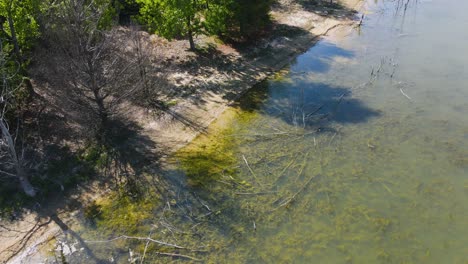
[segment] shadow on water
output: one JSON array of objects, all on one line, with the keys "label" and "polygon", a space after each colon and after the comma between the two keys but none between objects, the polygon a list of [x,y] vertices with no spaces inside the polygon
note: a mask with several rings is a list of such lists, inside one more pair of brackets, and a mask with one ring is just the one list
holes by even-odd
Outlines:
[{"label": "shadow on water", "polygon": [[[127,120],[123,122],[115,122],[112,126],[112,142],[108,146],[106,157],[96,153],[96,158],[108,168],[107,173],[113,174],[113,180],[127,188],[126,192],[133,196],[145,195],[145,190],[158,191],[161,195],[163,214],[173,214],[173,224],[191,225],[190,235],[199,239],[197,242],[211,243],[209,235],[205,238],[206,230],[213,230],[222,234],[233,244],[244,233],[239,224],[251,225],[256,213],[238,199],[232,199],[233,190],[247,191],[251,188],[235,176],[239,168],[239,158],[236,153],[236,145],[229,139],[205,148],[191,156],[189,162],[196,163],[197,168],[174,169],[153,169],[159,166],[159,157],[152,140],[142,135],[141,127]],[[300,82],[286,88],[263,81],[232,105],[247,113],[259,113],[280,119],[292,126],[303,126],[311,129],[325,126],[325,122],[346,123],[364,122],[379,114],[352,97],[350,91],[345,87],[334,87],[327,84]],[[55,202],[49,203],[47,211],[37,207],[31,209],[39,214],[37,221],[39,226],[53,222],[84,249],[84,255],[80,262],[85,258],[96,263],[105,263],[109,261],[101,255],[108,255],[110,244],[104,248],[91,248],[79,232],[74,231],[59,216],[60,212],[73,210],[80,207],[81,201],[74,200],[73,195],[68,193],[61,193],[56,196]],[[330,44],[321,44],[298,60],[308,60],[303,65],[302,71],[324,73],[330,69],[330,64],[334,57],[352,58],[353,53]],[[288,57],[292,52],[297,52],[297,48],[287,43],[278,42],[276,46],[261,50],[261,54],[255,54],[250,47],[237,47],[241,54],[253,54],[260,58],[253,67],[236,69],[252,77],[259,71],[264,71],[273,59],[281,61],[281,58],[274,58],[273,54],[282,54]],[[229,65],[210,65],[213,59],[228,60],[220,54],[199,52],[196,63],[204,64],[193,68],[189,61],[186,66],[187,70],[214,70],[229,72],[234,68]],[[300,37],[304,40],[312,40],[317,37],[300,28],[286,25],[272,25],[278,36],[285,32],[291,37]],[[238,98],[238,81],[234,80],[212,92],[223,94],[226,99]],[[156,231],[162,231],[157,235],[170,239],[169,233],[175,229],[163,227],[164,220],[152,218],[147,225]],[[27,244],[31,234],[38,230],[34,228],[26,234],[23,246]],[[188,126],[192,125],[190,120],[177,116],[176,118]],[[125,256],[127,248],[111,248],[120,254]],[[203,105],[202,95],[191,99],[196,103]],[[93,166],[85,173],[98,174]],[[155,218],[154,212],[139,212],[137,207],[136,213],[147,213]],[[57,174],[65,175],[69,173],[58,169]],[[84,192],[91,186],[83,185]],[[193,177],[199,177],[194,184]],[[55,186],[60,189],[60,182]],[[126,221],[123,215],[121,221]],[[148,234],[137,234],[143,236]]]},{"label": "shadow on water", "polygon": [[262,82],[246,94],[245,97],[238,101],[235,105],[244,111],[258,111],[262,114],[271,116],[282,120],[288,124],[294,126],[311,127],[323,126],[328,122],[344,124],[366,122],[371,118],[379,116],[379,112],[368,107],[358,99],[352,98],[352,94],[349,88],[337,86],[332,86],[322,83],[315,83],[301,82],[285,87],[275,85],[271,85],[267,82]]},{"label": "shadow on water", "polygon": [[306,72],[317,73],[325,73],[329,71],[332,63],[334,59],[339,58],[343,58],[350,59],[355,56],[354,52],[349,50],[344,49],[326,41],[321,41],[312,49],[308,52],[297,58],[294,62],[301,66],[297,69],[293,66],[293,73],[302,73]]}]

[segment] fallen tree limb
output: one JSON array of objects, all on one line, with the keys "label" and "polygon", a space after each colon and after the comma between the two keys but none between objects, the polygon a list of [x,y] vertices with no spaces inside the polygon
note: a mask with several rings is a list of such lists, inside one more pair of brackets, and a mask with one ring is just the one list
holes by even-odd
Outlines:
[{"label": "fallen tree limb", "polygon": [[266,191],[264,192],[248,193],[237,192],[234,194],[239,195],[261,195],[274,194],[279,192],[275,191]]},{"label": "fallen tree limb", "polygon": [[257,183],[261,186],[262,186],[262,184],[259,180],[254,172],[250,166],[245,156],[246,155],[242,155],[242,157],[244,161],[250,172],[254,178]]},{"label": "fallen tree limb", "polygon": [[177,258],[183,258],[199,262],[203,261],[201,259],[197,259],[197,258],[185,255],[174,253],[157,252],[155,252],[156,254],[166,256]]},{"label": "fallen tree limb", "polygon": [[178,245],[165,242],[153,239],[149,237],[138,237],[122,235],[112,239],[106,240],[96,240],[98,241],[87,240],[84,242],[92,244],[103,243],[107,243],[115,241],[122,239],[130,239],[147,241],[159,244],[165,246],[171,247],[179,249],[185,249],[194,251],[194,250],[184,247]]},{"label": "fallen tree limb", "polygon": [[401,87],[400,89],[400,91],[408,100],[412,101],[412,98],[407,95],[402,89]]},{"label": "fallen tree limb", "polygon": [[307,180],[307,181],[303,186],[302,188],[298,190],[295,194],[279,205],[279,206],[272,210],[270,211],[275,211],[282,207],[283,207],[291,203],[296,197],[298,195],[306,188],[313,179],[319,176],[320,175],[315,175],[311,177]]}]

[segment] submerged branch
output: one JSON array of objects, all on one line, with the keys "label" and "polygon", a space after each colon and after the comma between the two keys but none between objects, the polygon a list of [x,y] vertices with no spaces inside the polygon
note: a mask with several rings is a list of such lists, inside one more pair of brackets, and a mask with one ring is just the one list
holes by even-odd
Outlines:
[{"label": "submerged branch", "polygon": [[179,258],[183,258],[199,262],[203,261],[201,259],[197,259],[197,258],[185,255],[174,253],[157,252],[155,252],[155,253],[160,255],[172,257]]},{"label": "submerged branch", "polygon": [[250,172],[256,181],[261,187],[262,185],[258,178],[250,166],[245,156],[246,155],[242,155],[242,157],[244,161]]},{"label": "submerged branch", "polygon": [[283,207],[291,203],[296,197],[298,195],[303,191],[305,190],[305,189],[313,179],[319,176],[320,175],[315,175],[311,177],[310,177],[300,190],[298,190],[295,194],[279,205],[279,206],[272,210],[270,211],[275,211],[282,207]]},{"label": "submerged branch", "polygon": [[94,241],[88,240],[84,242],[89,243],[107,243],[115,241],[122,239],[130,239],[147,241],[155,243],[162,245],[179,249],[185,249],[193,251],[196,251],[185,247],[183,247],[178,245],[165,242],[153,239],[149,237],[136,237],[124,235],[111,239],[107,240],[102,240]]},{"label": "submerged branch", "polygon": [[401,87],[400,89],[400,91],[408,100],[412,101],[412,98],[407,95],[402,89]]}]

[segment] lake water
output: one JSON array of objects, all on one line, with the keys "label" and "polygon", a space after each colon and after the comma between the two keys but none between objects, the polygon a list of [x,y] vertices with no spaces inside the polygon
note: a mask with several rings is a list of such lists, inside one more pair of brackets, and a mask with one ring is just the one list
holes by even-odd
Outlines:
[{"label": "lake water", "polygon": [[[158,202],[156,206],[146,199],[136,205],[125,204],[125,211],[140,216],[142,221],[129,214],[127,222],[136,225],[129,231],[121,223],[98,219],[96,230],[80,232],[84,239],[102,239],[104,232],[99,227],[122,226],[123,230],[112,231],[114,236],[124,234],[151,238],[177,245],[185,249],[130,239],[88,244],[98,258],[126,263],[133,258],[136,264],[142,262],[179,263],[200,260],[207,263],[468,263],[468,15],[468,2],[459,0],[395,1],[376,1],[367,1],[367,13],[362,27],[336,33],[322,40],[274,78],[258,85],[244,97],[236,107],[227,111],[210,129],[210,134],[200,137],[177,154],[166,178],[173,179],[175,187],[173,197]],[[153,216],[151,212],[155,208],[164,208],[164,213]]]}]

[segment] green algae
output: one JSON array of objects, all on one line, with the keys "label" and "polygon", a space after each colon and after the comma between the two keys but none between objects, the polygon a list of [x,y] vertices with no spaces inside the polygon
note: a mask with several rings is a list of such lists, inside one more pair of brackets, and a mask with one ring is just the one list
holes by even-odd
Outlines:
[{"label": "green algae", "polygon": [[[169,176],[179,179],[183,186],[165,200],[125,199],[114,202],[97,202],[95,207],[90,207],[88,214],[96,217],[97,230],[109,230],[109,233],[128,232],[140,236],[150,236],[186,247],[191,250],[176,250],[151,243],[147,248],[146,260],[150,263],[185,263],[187,259],[162,257],[156,252],[169,252],[189,255],[211,263],[466,263],[468,195],[465,155],[467,150],[465,117],[438,117],[441,103],[426,101],[428,85],[404,88],[406,92],[417,95],[411,103],[407,102],[388,80],[378,80],[368,87],[359,85],[368,77],[367,64],[354,70],[335,69],[329,73],[317,73],[312,81],[283,72],[270,81],[251,91],[216,121],[206,134],[201,135],[173,157],[175,173]],[[341,107],[351,111],[363,106],[355,103],[357,97],[367,98],[364,106],[377,109],[379,114],[375,118],[346,123],[332,116],[308,127],[298,125],[291,121],[292,111],[297,110],[296,96],[301,89],[318,97],[328,93],[333,94],[342,87],[361,87],[356,96],[343,101]],[[121,255],[120,262],[128,260],[128,248],[141,255],[147,246],[144,242],[127,241],[116,245]],[[120,219],[115,219],[114,209],[120,214]],[[107,257],[106,250],[102,249],[102,255]],[[300,65],[292,70],[300,72]],[[121,202],[123,210],[117,209]]]},{"label": "green algae", "polygon": [[153,211],[158,205],[158,198],[150,195],[140,198],[134,198],[125,193],[120,192],[116,192],[92,202],[87,206],[85,207],[84,212],[85,219],[91,223],[94,229],[99,230],[100,235],[104,236],[114,234],[122,234],[133,235],[148,230],[148,226],[145,224],[153,217]]}]

